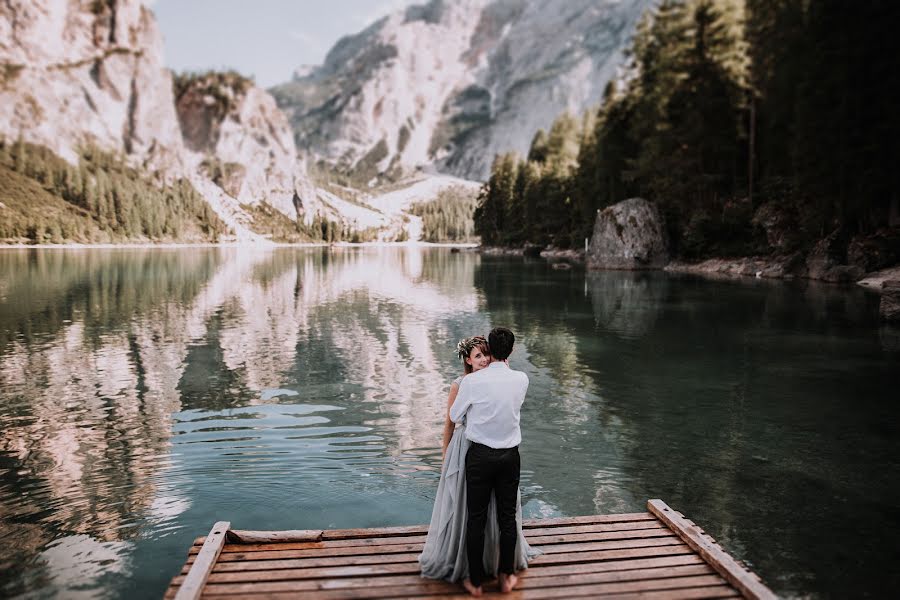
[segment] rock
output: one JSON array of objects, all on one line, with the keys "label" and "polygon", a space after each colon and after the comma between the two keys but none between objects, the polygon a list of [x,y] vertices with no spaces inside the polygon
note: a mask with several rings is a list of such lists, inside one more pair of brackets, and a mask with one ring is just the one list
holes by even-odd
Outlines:
[{"label": "rock", "polygon": [[797,236],[798,228],[795,216],[781,204],[769,202],[760,206],[753,215],[751,223],[764,231],[767,243],[774,253],[786,253],[796,249],[799,242]]},{"label": "rock", "polygon": [[565,249],[550,247],[540,251],[540,257],[555,261],[566,261],[570,263],[584,263],[585,257],[585,250]]},{"label": "rock", "polygon": [[158,168],[177,169],[183,146],[173,100],[171,75],[164,66],[162,40],[153,15],[139,0],[117,0],[91,3],[90,8],[53,0],[31,0],[27,2],[7,2],[0,5],[0,61],[4,66],[0,90],[0,135],[13,140],[21,134],[27,142],[45,146],[71,163],[77,163],[79,147],[87,143],[131,156],[135,162]]},{"label": "rock", "polygon": [[806,262],[808,278],[834,283],[848,283],[857,281],[865,275],[864,269],[857,265],[850,265],[846,264],[847,237],[845,232],[839,228],[817,243],[809,253]]},{"label": "rock", "polygon": [[882,285],[882,293],[879,311],[882,320],[893,322],[900,322],[900,280],[887,280]]},{"label": "rock", "polygon": [[858,266],[866,272],[877,271],[900,263],[900,228],[883,228],[870,235],[857,235],[850,242],[847,249],[847,260],[849,264]]},{"label": "rock", "polygon": [[320,207],[311,183],[307,181],[303,165],[298,160],[292,131],[285,115],[278,109],[272,96],[238,74],[210,72],[202,75],[178,77],[176,81],[177,94],[176,106],[186,146],[197,154],[198,167],[220,187],[241,204],[255,205],[263,200],[291,219],[301,217],[309,224]]},{"label": "rock", "polygon": [[662,218],[655,204],[639,198],[633,198],[606,208],[598,212],[587,256],[587,264],[589,269],[622,269],[626,270],[657,269],[663,268],[669,261],[666,234]]},{"label": "rock", "polygon": [[532,258],[537,258],[541,256],[541,253],[544,247],[538,244],[526,243],[523,248],[522,252],[524,256]]},{"label": "rock", "polygon": [[[302,213],[308,224],[323,207],[317,190],[307,177],[304,163],[298,160],[291,126],[270,95],[234,73],[234,82],[223,81],[224,74],[176,78],[164,67],[162,38],[153,15],[141,0],[111,0],[100,2],[35,0],[0,3],[0,136],[45,146],[72,164],[77,163],[80,149],[87,144],[124,156],[128,163],[140,169],[158,171],[166,181],[186,177],[240,241],[266,242],[250,229],[254,222],[244,207],[264,201],[292,219]],[[332,208],[328,218],[343,220]],[[178,110],[174,87],[178,89]]]},{"label": "rock", "polygon": [[900,265],[897,266],[868,274],[866,278],[858,281],[858,284],[878,292],[882,292],[883,283],[888,280],[895,279],[900,279]]}]

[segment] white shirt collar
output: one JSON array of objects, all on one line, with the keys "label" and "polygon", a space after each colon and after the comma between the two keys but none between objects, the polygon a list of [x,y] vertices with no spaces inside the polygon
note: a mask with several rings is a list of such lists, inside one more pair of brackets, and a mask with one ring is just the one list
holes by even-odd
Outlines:
[{"label": "white shirt collar", "polygon": [[497,361],[499,362],[493,362],[489,364],[487,368],[501,367],[505,367],[509,368],[507,364],[501,361]]}]

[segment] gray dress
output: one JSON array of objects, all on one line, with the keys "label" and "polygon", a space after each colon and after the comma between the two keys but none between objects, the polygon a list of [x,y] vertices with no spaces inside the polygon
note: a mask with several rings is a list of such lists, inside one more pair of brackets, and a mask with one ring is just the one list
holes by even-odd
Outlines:
[{"label": "gray dress", "polygon": [[[469,573],[466,549],[466,523],[467,519],[465,461],[470,442],[465,436],[465,424],[458,424],[449,443],[443,464],[431,520],[422,554],[418,557],[422,576],[434,579],[443,579],[453,582],[467,578]],[[493,494],[488,509],[488,517],[485,531],[484,570],[486,574],[496,574],[499,561],[499,530],[496,517],[496,503]],[[527,568],[528,561],[541,553],[527,543],[522,532],[521,498],[518,494],[516,516],[518,536],[516,549],[515,566],[516,571]],[[458,385],[462,377],[453,382]]]}]

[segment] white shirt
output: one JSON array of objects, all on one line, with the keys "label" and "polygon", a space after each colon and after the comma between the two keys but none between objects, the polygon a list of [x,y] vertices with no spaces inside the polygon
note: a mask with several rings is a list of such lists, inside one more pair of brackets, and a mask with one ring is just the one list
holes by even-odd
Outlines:
[{"label": "white shirt", "polygon": [[465,376],[460,384],[459,390],[450,411],[450,419],[457,424],[466,419],[466,438],[473,442],[480,443],[495,449],[515,447],[521,443],[520,420],[520,411],[529,383],[527,375],[523,372],[512,370],[504,362],[493,362],[488,367]]}]

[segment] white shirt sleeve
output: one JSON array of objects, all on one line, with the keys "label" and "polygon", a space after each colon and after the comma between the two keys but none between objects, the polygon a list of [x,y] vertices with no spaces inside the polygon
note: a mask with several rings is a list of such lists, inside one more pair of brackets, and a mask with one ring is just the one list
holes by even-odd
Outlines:
[{"label": "white shirt sleeve", "polygon": [[469,407],[472,403],[470,386],[465,376],[460,383],[457,395],[450,409],[449,415],[451,420],[455,423],[460,423],[463,419]]}]

